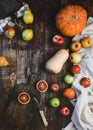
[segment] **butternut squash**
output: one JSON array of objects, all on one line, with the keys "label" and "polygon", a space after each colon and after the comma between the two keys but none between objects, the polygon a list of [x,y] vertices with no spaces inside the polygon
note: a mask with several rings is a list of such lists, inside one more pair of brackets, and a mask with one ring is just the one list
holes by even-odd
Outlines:
[{"label": "butternut squash", "polygon": [[46,62],[45,67],[48,71],[53,73],[56,74],[57,74],[62,70],[63,66],[69,57],[69,51],[65,49],[61,49],[57,52],[55,52],[57,53]]}]

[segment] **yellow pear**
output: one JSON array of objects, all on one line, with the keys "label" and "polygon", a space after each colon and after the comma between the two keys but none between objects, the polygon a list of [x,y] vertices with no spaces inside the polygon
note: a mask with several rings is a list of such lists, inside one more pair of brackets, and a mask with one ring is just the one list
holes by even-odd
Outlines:
[{"label": "yellow pear", "polygon": [[8,65],[8,61],[7,61],[6,57],[2,56],[0,56],[0,67],[4,67]]},{"label": "yellow pear", "polygon": [[33,30],[31,29],[26,29],[22,32],[22,36],[23,40],[28,41],[32,40],[33,36]]},{"label": "yellow pear", "polygon": [[34,17],[30,9],[28,9],[24,11],[23,20],[26,24],[30,24],[33,23],[34,19]]}]

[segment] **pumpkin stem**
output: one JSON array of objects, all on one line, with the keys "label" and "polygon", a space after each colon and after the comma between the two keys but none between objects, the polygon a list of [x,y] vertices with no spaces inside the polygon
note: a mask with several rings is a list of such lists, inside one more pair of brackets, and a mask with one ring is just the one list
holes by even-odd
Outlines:
[{"label": "pumpkin stem", "polygon": [[78,19],[78,16],[73,15],[72,18],[74,19]]}]

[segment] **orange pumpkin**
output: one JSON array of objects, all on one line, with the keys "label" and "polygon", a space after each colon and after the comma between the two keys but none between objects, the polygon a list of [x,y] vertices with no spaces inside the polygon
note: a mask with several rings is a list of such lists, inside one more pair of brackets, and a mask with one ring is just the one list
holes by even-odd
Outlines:
[{"label": "orange pumpkin", "polygon": [[58,30],[63,34],[67,36],[73,36],[79,33],[83,30],[86,25],[87,19],[87,13],[85,9],[78,5],[69,5],[65,7],[60,10],[56,16],[56,25]]}]

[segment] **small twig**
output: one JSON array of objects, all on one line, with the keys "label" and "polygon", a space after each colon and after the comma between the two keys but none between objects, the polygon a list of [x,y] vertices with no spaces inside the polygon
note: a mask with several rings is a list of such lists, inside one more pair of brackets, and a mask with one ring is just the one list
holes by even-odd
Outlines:
[{"label": "small twig", "polygon": [[15,23],[19,28],[23,29],[25,27],[21,25],[16,21],[16,20],[15,18]]},{"label": "small twig", "polygon": [[32,73],[31,72],[29,66],[27,69],[27,76],[32,78],[33,76],[34,78],[34,74]]}]

